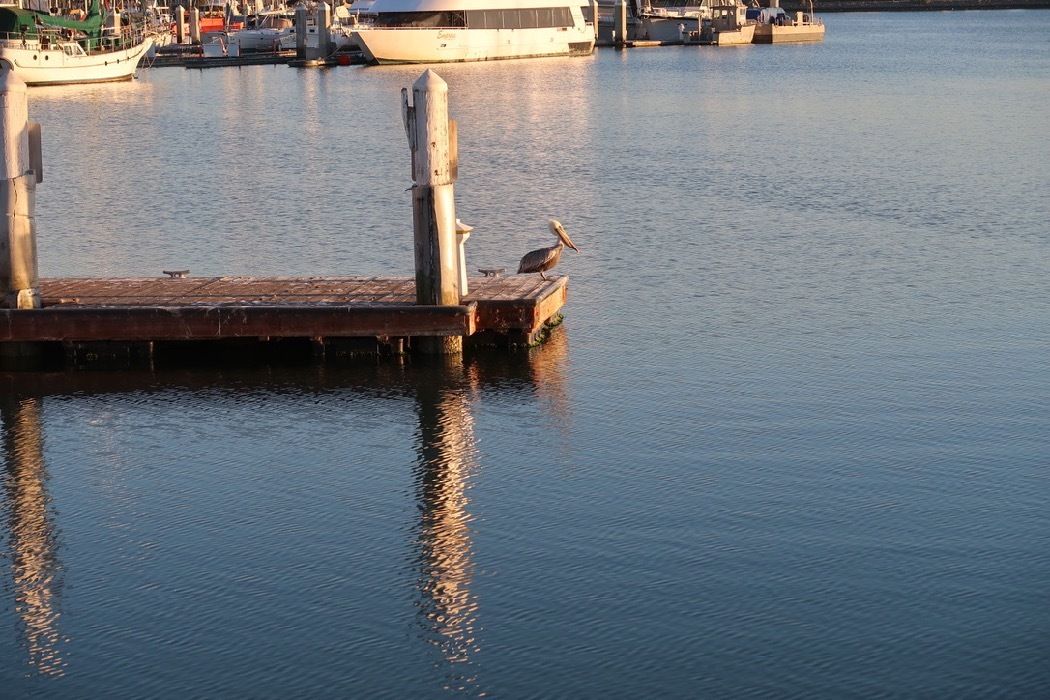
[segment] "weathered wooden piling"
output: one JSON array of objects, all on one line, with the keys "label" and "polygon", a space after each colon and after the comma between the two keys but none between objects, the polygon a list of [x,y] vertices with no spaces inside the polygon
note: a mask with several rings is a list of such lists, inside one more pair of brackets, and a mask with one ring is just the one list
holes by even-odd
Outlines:
[{"label": "weathered wooden piling", "polygon": [[296,47],[296,59],[303,60],[307,59],[306,52],[307,42],[309,9],[303,4],[296,5],[294,21],[296,29],[295,35]]},{"label": "weathered wooden piling", "polygon": [[9,70],[0,70],[0,167],[2,171],[0,182],[0,204],[3,208],[3,222],[0,226],[0,308],[19,309],[40,308],[40,299],[35,236],[35,191],[39,176],[32,168],[32,161],[30,144],[32,139],[39,148],[39,137],[30,139],[31,125],[28,119],[26,84]]},{"label": "weathered wooden piling", "polygon": [[[412,155],[413,171],[413,220],[417,303],[423,305],[459,305],[461,298],[459,264],[456,237],[456,221],[453,186],[455,157],[448,113],[448,84],[428,68],[412,87],[412,101],[410,105],[407,88],[402,89],[402,113]],[[461,352],[462,337],[439,337],[424,340],[422,351],[431,354],[447,354]]]},{"label": "weathered wooden piling", "polygon": [[332,22],[332,9],[326,2],[320,2],[315,9],[317,49],[316,47],[317,56],[310,57],[318,59],[325,58],[333,53],[333,48],[330,36],[330,29]]},{"label": "weathered wooden piling", "polygon": [[199,9],[194,7],[189,11],[189,26],[191,43],[196,44],[201,44],[200,19],[200,13]]},{"label": "weathered wooden piling", "polygon": [[616,0],[614,8],[614,42],[617,48],[625,48],[627,41],[627,4],[626,0]]},{"label": "weathered wooden piling", "polygon": [[176,43],[180,44],[186,44],[188,38],[186,34],[186,29],[187,15],[186,8],[179,4],[175,9],[174,14],[176,34]]}]

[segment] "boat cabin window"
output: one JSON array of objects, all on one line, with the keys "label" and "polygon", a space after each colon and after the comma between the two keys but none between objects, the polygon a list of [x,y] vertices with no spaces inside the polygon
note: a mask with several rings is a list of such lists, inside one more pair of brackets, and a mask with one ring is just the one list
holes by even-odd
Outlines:
[{"label": "boat cabin window", "polygon": [[569,27],[573,26],[573,22],[570,9],[565,6],[555,8],[544,8],[509,10],[476,10],[467,12],[467,27],[481,29],[503,29]]},{"label": "boat cabin window", "polygon": [[406,12],[380,13],[375,22],[375,26],[432,28],[443,27],[468,27],[474,29],[509,29],[570,27],[574,25],[570,9],[566,7],[519,9],[511,10],[483,10],[428,12]]},{"label": "boat cabin window", "polygon": [[375,22],[376,26],[409,28],[466,27],[464,12],[460,11],[440,11],[438,12],[400,12],[380,13]]}]

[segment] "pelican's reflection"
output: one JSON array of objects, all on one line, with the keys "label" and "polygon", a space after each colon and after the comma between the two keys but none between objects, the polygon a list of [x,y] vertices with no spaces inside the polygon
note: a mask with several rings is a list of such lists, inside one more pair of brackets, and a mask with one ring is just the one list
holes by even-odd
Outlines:
[{"label": "pelican's reflection", "polygon": [[20,617],[20,630],[29,656],[28,663],[39,675],[63,675],[65,666],[60,647],[65,640],[58,631],[56,596],[61,568],[56,556],[56,532],[48,509],[49,499],[45,486],[47,477],[44,463],[41,431],[40,398],[17,399],[6,396],[0,399],[0,424],[3,430],[2,454],[5,465],[3,507],[6,528],[10,535],[8,551],[14,584],[16,614]]},{"label": "pelican's reflection", "polygon": [[531,369],[531,377],[538,396],[547,403],[553,423],[564,437],[571,427],[571,405],[569,387],[568,355],[569,349],[568,335],[565,328],[556,328],[544,344],[530,351],[529,365]]},{"label": "pelican's reflection", "polygon": [[484,355],[473,355],[467,366],[468,380],[472,386],[481,386],[502,393],[525,391],[529,401],[533,398],[538,399],[537,406],[541,410],[539,415],[561,438],[562,447],[567,450],[571,449],[568,437],[572,433],[573,405],[571,386],[570,346],[568,330],[559,326],[553,330],[545,342],[522,353],[509,353],[503,352]]},{"label": "pelican's reflection", "polygon": [[419,559],[419,620],[425,639],[436,647],[441,657],[439,663],[445,667],[447,688],[451,690],[476,690],[477,681],[470,662],[473,653],[477,651],[476,624],[478,602],[471,588],[474,567],[467,491],[472,483],[477,456],[471,411],[471,389],[457,360],[433,373],[441,379],[418,388],[417,397],[420,431],[418,443],[419,461],[416,480],[421,514],[416,545]]}]

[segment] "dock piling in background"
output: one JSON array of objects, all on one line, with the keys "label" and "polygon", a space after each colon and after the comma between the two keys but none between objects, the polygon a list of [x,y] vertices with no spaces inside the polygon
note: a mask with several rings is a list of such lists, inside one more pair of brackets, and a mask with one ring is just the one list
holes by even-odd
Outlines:
[{"label": "dock piling in background", "polygon": [[614,41],[616,48],[622,49],[625,48],[627,41],[627,4],[626,0],[616,0],[614,10],[615,14],[614,23]]},{"label": "dock piling in background", "polygon": [[176,39],[176,43],[180,45],[187,43],[186,26],[187,16],[186,8],[179,4],[175,9],[174,15],[175,21]]},{"label": "dock piling in background", "polygon": [[309,14],[309,10],[304,4],[298,4],[295,9],[295,17],[294,21],[296,29],[295,33],[296,51],[296,58],[299,60],[306,60],[306,48],[307,44],[306,39],[306,28]]},{"label": "dock piling in background", "polygon": [[[407,88],[402,88],[402,112],[412,157],[413,171],[413,220],[417,305],[460,305],[461,297],[453,184],[455,159],[448,115],[448,84],[433,71],[428,68],[412,86],[412,101],[410,105]],[[462,337],[437,337],[424,340],[421,350],[429,354],[454,354],[462,351]]]},{"label": "dock piling in background", "polygon": [[17,309],[40,308],[40,298],[35,233],[35,191],[39,174],[32,169],[33,161],[40,162],[39,154],[31,156],[30,133],[40,128],[28,121],[27,86],[10,70],[0,70],[0,163],[3,170],[0,182],[0,202],[3,208],[3,222],[0,226],[0,308]]},{"label": "dock piling in background", "polygon": [[325,2],[319,2],[315,9],[315,13],[317,46],[316,51],[318,55],[309,57],[315,59],[321,59],[330,56],[334,50],[331,40],[332,8]]},{"label": "dock piling in background", "polygon": [[195,7],[190,9],[189,14],[189,20],[190,38],[192,44],[200,45],[202,40],[199,22],[200,18],[200,12],[198,8]]}]

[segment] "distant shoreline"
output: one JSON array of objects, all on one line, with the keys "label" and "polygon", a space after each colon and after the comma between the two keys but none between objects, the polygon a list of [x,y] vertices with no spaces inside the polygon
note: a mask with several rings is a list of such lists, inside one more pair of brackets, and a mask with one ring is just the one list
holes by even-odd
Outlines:
[{"label": "distant shoreline", "polygon": [[[1050,9],[1050,0],[814,0],[814,13],[818,16],[822,13],[855,12],[981,10],[1040,9]],[[780,5],[786,11],[808,10],[809,5],[808,1],[798,0],[781,0]]]}]

